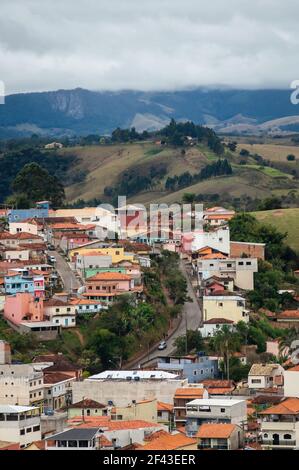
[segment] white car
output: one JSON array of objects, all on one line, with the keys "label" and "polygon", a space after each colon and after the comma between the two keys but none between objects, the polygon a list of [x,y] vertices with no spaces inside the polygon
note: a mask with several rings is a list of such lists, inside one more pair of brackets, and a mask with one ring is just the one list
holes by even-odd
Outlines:
[{"label": "white car", "polygon": [[162,341],[159,343],[158,350],[163,350],[167,348],[167,344],[166,341]]}]

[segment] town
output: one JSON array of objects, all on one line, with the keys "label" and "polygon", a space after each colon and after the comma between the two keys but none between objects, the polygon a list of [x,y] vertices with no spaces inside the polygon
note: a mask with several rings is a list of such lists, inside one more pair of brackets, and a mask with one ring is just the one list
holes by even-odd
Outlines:
[{"label": "town", "polygon": [[[262,450],[299,448],[299,342],[298,337],[299,301],[298,290],[299,264],[289,274],[289,288],[273,278],[274,241],[270,230],[268,243],[251,241],[250,230],[246,231],[247,215],[222,207],[206,207],[200,212],[192,204],[189,215],[194,229],[187,233],[178,227],[179,213],[169,215],[168,220],[159,212],[149,221],[145,208],[137,204],[128,204],[112,212],[103,206],[52,210],[49,201],[39,201],[29,209],[1,209],[2,227],[0,234],[0,302],[1,310],[0,351],[0,450],[7,450],[163,450]],[[274,299],[266,290],[275,290]],[[271,286],[264,286],[267,275]]]}]

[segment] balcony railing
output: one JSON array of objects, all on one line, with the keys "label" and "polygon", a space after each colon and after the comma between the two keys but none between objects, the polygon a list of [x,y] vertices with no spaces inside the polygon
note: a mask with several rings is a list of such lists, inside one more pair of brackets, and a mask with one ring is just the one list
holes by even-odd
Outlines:
[{"label": "balcony railing", "polygon": [[201,443],[203,444],[199,444],[198,447],[199,450],[209,449],[216,450],[228,450],[228,445],[226,444],[220,445],[215,444],[211,445],[212,444],[207,444]]},{"label": "balcony railing", "polygon": [[296,445],[296,440],[286,439],[288,440],[280,439],[279,441],[275,441],[272,439],[263,439],[262,444],[263,446],[280,447],[295,447]]}]

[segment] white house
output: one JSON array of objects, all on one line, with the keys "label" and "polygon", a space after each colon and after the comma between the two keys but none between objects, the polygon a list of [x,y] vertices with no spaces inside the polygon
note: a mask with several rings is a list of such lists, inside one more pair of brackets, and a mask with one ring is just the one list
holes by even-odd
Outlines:
[{"label": "white house", "polygon": [[6,405],[0,404],[0,440],[5,441],[19,443],[21,448],[23,448],[35,441],[41,440],[40,410],[35,407],[24,406]]},{"label": "white house", "polygon": [[222,253],[229,254],[230,252],[230,231],[228,226],[222,226],[209,231],[200,230],[193,232],[193,240],[191,246],[191,251],[193,252],[203,248],[207,246],[217,250]]},{"label": "white house", "polygon": [[262,389],[283,386],[284,372],[285,372],[283,368],[280,364],[270,364],[253,364],[249,372],[248,377],[248,387],[251,389]]},{"label": "white house", "polygon": [[231,320],[226,319],[222,318],[213,318],[211,319],[203,322],[203,326],[199,328],[198,329],[198,330],[201,334],[203,338],[206,338],[214,336],[217,331],[218,331],[225,325],[233,329],[232,325],[235,323]]}]

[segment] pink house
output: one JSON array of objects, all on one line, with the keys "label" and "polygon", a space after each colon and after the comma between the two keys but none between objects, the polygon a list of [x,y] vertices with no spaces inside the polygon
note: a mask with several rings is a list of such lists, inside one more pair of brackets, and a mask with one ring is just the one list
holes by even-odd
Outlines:
[{"label": "pink house", "polygon": [[115,273],[109,272],[105,272],[103,273],[99,273],[94,276],[87,278],[85,285],[86,289],[85,298],[92,300],[101,300],[105,302],[111,302],[115,300],[118,295],[129,292],[142,292],[142,286],[135,286],[133,276],[116,272]]},{"label": "pink house", "polygon": [[44,320],[43,307],[43,298],[36,299],[32,294],[28,293],[17,293],[16,295],[6,296],[4,307],[4,318],[13,323],[17,325],[24,321],[29,321],[36,322]]}]

